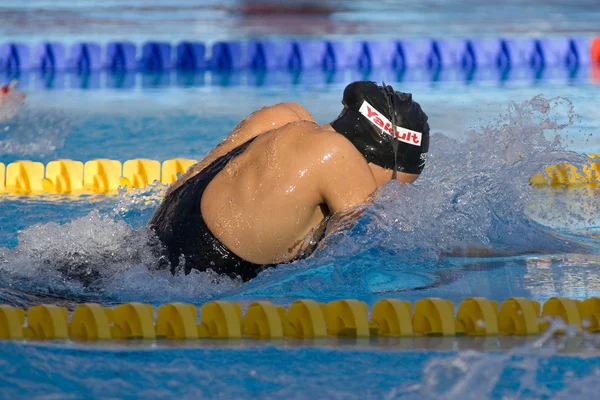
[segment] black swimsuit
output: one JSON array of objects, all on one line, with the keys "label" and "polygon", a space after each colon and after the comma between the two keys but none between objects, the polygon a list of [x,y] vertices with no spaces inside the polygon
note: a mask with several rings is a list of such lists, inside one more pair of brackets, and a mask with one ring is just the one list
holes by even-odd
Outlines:
[{"label": "black swimsuit", "polygon": [[148,224],[166,248],[171,266],[171,271],[175,272],[181,261],[185,260],[184,270],[187,275],[192,268],[202,270],[211,269],[220,274],[225,274],[231,277],[239,276],[245,281],[256,277],[259,272],[276,264],[259,265],[244,260],[236,255],[227,248],[211,233],[202,216],[200,206],[202,196],[207,186],[218,173],[222,171],[229,161],[244,152],[254,139],[252,139],[217,159],[198,174],[190,178],[183,184],[168,195],[158,208]]}]

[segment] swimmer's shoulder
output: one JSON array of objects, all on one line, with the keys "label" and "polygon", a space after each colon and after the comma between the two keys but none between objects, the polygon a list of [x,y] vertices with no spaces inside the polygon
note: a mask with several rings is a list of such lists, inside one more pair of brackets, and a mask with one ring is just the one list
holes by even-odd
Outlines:
[{"label": "swimmer's shoulder", "polygon": [[297,103],[289,102],[284,102],[273,105],[264,107],[251,114],[236,127],[235,131],[241,128],[254,132],[264,132],[279,128],[293,122],[307,121],[316,123],[315,119],[304,107]]},{"label": "swimmer's shoulder", "polygon": [[266,108],[269,112],[284,113],[288,117],[290,121],[308,121],[316,123],[315,118],[301,105],[297,103],[293,102],[282,102]]},{"label": "swimmer's shoulder", "polygon": [[342,135],[332,130],[308,121],[302,121],[297,123],[303,130],[303,134],[298,137],[297,143],[299,151],[308,154],[320,160],[324,158],[330,159],[335,158],[345,159],[344,162],[351,162],[358,166],[360,165],[367,167],[366,161],[364,157],[349,140]]},{"label": "swimmer's shoulder", "polygon": [[332,130],[321,128],[311,133],[312,137],[307,141],[309,148],[306,152],[307,156],[305,162],[315,180],[315,187],[321,202],[326,204],[331,213],[344,211],[365,203],[371,194],[376,190],[377,186],[374,176],[365,158],[351,142],[342,135]]}]

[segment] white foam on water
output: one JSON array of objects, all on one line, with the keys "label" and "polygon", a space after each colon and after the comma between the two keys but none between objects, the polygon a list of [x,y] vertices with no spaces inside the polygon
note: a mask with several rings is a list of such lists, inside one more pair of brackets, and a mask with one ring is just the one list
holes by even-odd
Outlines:
[{"label": "white foam on water", "polygon": [[592,374],[580,379],[572,379],[566,387],[554,395],[553,398],[559,400],[591,399],[597,396],[598,387],[600,384],[600,368],[595,368]]},{"label": "white foam on water", "polygon": [[556,198],[554,190],[533,188],[528,179],[551,164],[567,161],[580,168],[589,160],[585,155],[565,151],[562,143],[571,125],[578,119],[569,100],[562,98],[547,99],[537,96],[528,101],[510,104],[506,113],[483,127],[465,132],[460,141],[440,134],[432,134],[430,151],[424,173],[414,184],[406,185],[393,182],[386,184],[372,206],[367,208],[356,223],[347,224],[343,217],[339,228],[324,241],[313,257],[289,266],[280,266],[275,270],[268,270],[247,286],[251,293],[300,295],[315,294],[312,288],[323,294],[337,296],[368,292],[369,283],[367,277],[373,270],[418,271],[434,271],[444,267],[444,255],[476,249],[498,255],[577,253],[592,253],[599,242],[595,239],[567,234],[553,226],[559,219],[561,227],[576,226],[577,230],[599,223],[600,197],[583,193],[571,197],[568,202],[579,207],[556,207],[562,200]]},{"label": "white foam on water", "polygon": [[538,96],[528,101],[510,105],[507,113],[483,128],[466,132],[461,141],[434,134],[431,139],[431,150],[428,163],[422,177],[414,185],[402,185],[391,182],[379,198],[373,211],[373,225],[383,229],[371,229],[377,238],[376,243],[403,251],[425,249],[438,254],[466,246],[487,247],[500,250],[509,246],[513,251],[540,250],[557,250],[563,248],[563,238],[555,239],[552,231],[536,224],[525,210],[537,191],[529,185],[529,178],[547,165],[566,160],[578,165],[588,160],[583,156],[563,150],[559,134],[568,134],[566,129],[576,117],[568,100],[559,98],[548,100]]},{"label": "white foam on water", "polygon": [[24,157],[39,158],[53,155],[56,151],[64,146],[66,138],[70,133],[73,127],[73,123],[65,117],[63,113],[52,110],[46,111],[34,110],[24,107],[19,114],[8,120],[4,120],[0,119],[0,156],[9,155]]},{"label": "white foam on water", "polygon": [[161,303],[171,301],[205,301],[215,295],[239,286],[239,281],[219,276],[212,272],[194,272],[186,276],[182,274],[173,275],[164,265],[160,244],[152,232],[142,227],[135,229],[123,219],[139,219],[139,215],[131,216],[132,212],[140,213],[155,208],[164,193],[164,185],[157,184],[150,187],[129,192],[122,189],[113,211],[105,214],[94,211],[83,217],[62,225],[54,223],[37,224],[19,232],[18,243],[15,249],[0,248],[0,270],[5,274],[3,278],[17,283],[26,291],[40,285],[55,294],[70,295],[102,294],[108,302],[141,301]]},{"label": "white foam on water", "polygon": [[[510,104],[506,113],[482,128],[465,132],[461,141],[438,134],[432,134],[430,155],[425,171],[416,184],[404,185],[392,182],[384,186],[374,204],[366,208],[358,220],[350,223],[342,218],[339,225],[349,229],[335,229],[310,259],[268,270],[253,281],[240,287],[240,282],[206,272],[172,276],[165,268],[156,239],[143,227],[164,194],[164,186],[158,185],[146,189],[121,193],[112,212],[105,214],[94,212],[63,225],[53,223],[34,225],[19,233],[19,245],[13,249],[0,249],[0,269],[16,279],[26,278],[55,287],[79,285],[81,292],[92,291],[118,300],[141,299],[151,302],[193,299],[199,300],[233,290],[235,294],[252,293],[257,287],[270,288],[263,295],[299,294],[314,297],[330,295],[361,295],[372,291],[369,276],[373,271],[390,270],[423,273],[443,269],[443,255],[456,249],[479,247],[502,254],[581,252],[590,252],[589,238],[566,236],[555,229],[538,224],[530,215],[545,212],[546,205],[538,202],[540,191],[530,186],[528,178],[550,164],[566,160],[580,167],[588,158],[563,149],[560,139],[569,133],[569,127],[577,118],[569,101],[562,98],[547,99],[537,96],[528,101]],[[561,217],[582,224],[581,210],[560,210]],[[414,285],[428,284],[436,280],[420,274]],[[588,203],[590,210],[600,200],[582,197],[574,200]],[[593,218],[584,219],[584,225],[593,223]],[[552,220],[552,215],[544,214],[546,220]]]},{"label": "white foam on water", "polygon": [[[513,399],[536,398],[587,399],[600,381],[600,369],[597,365],[586,368],[574,367],[581,358],[597,357],[600,353],[599,343],[596,337],[564,324],[562,320],[554,319],[545,333],[529,344],[500,352],[485,352],[470,350],[461,351],[449,356],[432,357],[425,363],[421,382],[408,387],[400,387],[392,389],[386,398],[452,399],[469,400],[492,398]],[[578,342],[576,346],[580,354],[560,354],[573,343],[576,338]],[[555,363],[551,358],[557,356],[570,358],[567,362]]]}]

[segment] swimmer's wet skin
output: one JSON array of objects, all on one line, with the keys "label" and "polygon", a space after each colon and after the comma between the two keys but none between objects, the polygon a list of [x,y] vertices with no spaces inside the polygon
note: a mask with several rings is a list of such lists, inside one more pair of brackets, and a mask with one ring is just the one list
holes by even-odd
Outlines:
[{"label": "swimmer's wet skin", "polygon": [[193,269],[210,270],[249,281],[265,268],[309,256],[323,235],[326,223],[331,215],[345,212],[370,201],[377,188],[392,179],[407,183],[413,182],[423,170],[429,145],[429,127],[426,115],[410,94],[394,91],[392,87],[364,81],[351,83],[344,91],[342,112],[333,122],[320,126],[306,110],[297,104],[283,103],[259,110],[240,122],[228,137],[172,186],[148,224],[164,245],[173,273],[180,269],[187,273]]}]

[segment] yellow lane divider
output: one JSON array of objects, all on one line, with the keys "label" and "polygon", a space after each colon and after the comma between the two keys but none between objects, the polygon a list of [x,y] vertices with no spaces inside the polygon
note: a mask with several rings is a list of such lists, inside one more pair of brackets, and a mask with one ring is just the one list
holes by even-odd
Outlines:
[{"label": "yellow lane divider", "polygon": [[98,159],[86,162],[83,167],[83,185],[86,190],[97,193],[105,193],[118,190],[122,173],[122,166],[120,161],[105,159]]},{"label": "yellow lane divider", "polygon": [[161,176],[160,173],[160,162],[155,160],[144,159],[127,160],[123,165],[123,178],[121,178],[121,186],[125,186],[137,188],[142,188],[155,181],[160,181]]},{"label": "yellow lane divider", "polygon": [[56,160],[47,164],[46,169],[46,179],[43,180],[44,189],[50,192],[61,193],[68,193],[79,192],[83,190],[84,174],[84,167],[82,162],[70,160]]},{"label": "yellow lane divider", "polygon": [[184,158],[168,159],[162,163],[161,178],[161,182],[165,184],[169,184],[177,180],[177,174],[182,174],[194,164],[198,161]]},{"label": "yellow lane divider", "polygon": [[0,193],[4,192],[5,190],[5,171],[6,169],[4,164],[2,163],[0,163]]},{"label": "yellow lane divider", "polygon": [[[239,304],[226,301],[216,301],[205,304],[200,309],[200,322],[197,306],[181,303],[167,303],[155,310],[151,305],[139,303],[126,303],[109,309],[93,303],[79,305],[70,315],[66,308],[48,304],[32,306],[27,310],[7,305],[0,305],[0,339],[104,340],[117,339],[196,339],[201,338],[224,339],[239,339],[243,337],[266,340],[290,337],[299,338],[401,336],[444,336],[537,335],[548,329],[551,320],[559,318],[567,324],[591,333],[600,332],[600,298],[590,298],[582,301],[561,297],[550,298],[542,306],[537,301],[516,297],[507,299],[499,307],[496,301],[475,297],[461,302],[456,313],[452,301],[438,298],[426,298],[419,300],[412,306],[409,302],[396,299],[382,299],[373,306],[370,319],[367,304],[355,299],[338,300],[325,304],[308,299],[296,301],[287,308],[263,300],[250,304],[244,315]],[[559,330],[555,334],[565,333]]]},{"label": "yellow lane divider", "polygon": [[600,154],[589,154],[589,158],[596,160],[582,166],[581,172],[576,166],[569,163],[554,164],[546,167],[544,171],[536,174],[530,178],[530,183],[537,186],[591,186],[596,187],[600,185]]},{"label": "yellow lane divider", "polygon": [[44,173],[44,166],[41,162],[25,161],[18,161],[8,165],[6,169],[6,191],[20,194],[39,193],[44,191],[43,185]]},{"label": "yellow lane divider", "polygon": [[46,166],[39,162],[24,160],[11,163],[6,166],[0,162],[0,193],[24,195],[31,195],[47,193],[66,194],[91,193],[115,193],[119,187],[138,188],[143,188],[155,182],[160,182],[164,184],[172,184],[177,178],[178,174],[182,174],[197,161],[190,159],[180,158],[163,161],[162,166],[159,161],[147,159],[138,159],[128,160],[121,164],[119,160],[101,159],[91,160],[85,163],[66,159],[49,162]]},{"label": "yellow lane divider", "polygon": [[[165,160],[162,164],[158,161],[149,159],[129,159],[122,164],[119,160],[101,159],[91,160],[85,163],[66,159],[52,161],[45,166],[41,163],[27,160],[13,162],[6,166],[0,162],[0,193],[27,195],[50,193],[62,194],[95,193],[115,193],[119,187],[136,188],[143,188],[155,182],[170,184],[177,180],[178,174],[182,174],[198,161],[184,158]],[[537,186],[587,186],[596,187],[600,186],[600,154],[590,154],[590,158],[597,160],[583,166],[581,171],[574,165],[567,163],[550,165],[543,171],[530,178],[530,184]]]}]

